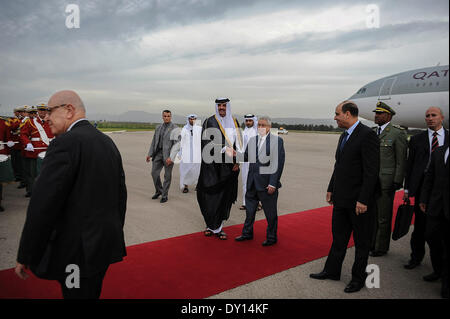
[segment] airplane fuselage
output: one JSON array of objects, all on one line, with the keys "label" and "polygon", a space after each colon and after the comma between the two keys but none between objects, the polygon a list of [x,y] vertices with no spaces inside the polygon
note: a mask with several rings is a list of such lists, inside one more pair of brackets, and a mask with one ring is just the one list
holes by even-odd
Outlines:
[{"label": "airplane fuselage", "polygon": [[393,108],[397,114],[392,118],[392,123],[412,128],[426,128],[425,113],[428,108],[432,106],[440,107],[444,113],[444,126],[448,127],[449,121],[449,65],[418,69],[400,73],[385,77],[367,84],[360,89],[352,96],[348,99],[355,102],[358,106],[361,117],[373,121],[374,117],[373,111],[378,101],[382,101]]}]

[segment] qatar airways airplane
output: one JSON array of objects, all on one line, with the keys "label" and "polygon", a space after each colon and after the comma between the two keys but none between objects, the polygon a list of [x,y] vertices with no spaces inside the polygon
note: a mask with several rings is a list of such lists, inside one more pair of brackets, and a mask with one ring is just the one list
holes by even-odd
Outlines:
[{"label": "qatar airways airplane", "polygon": [[425,117],[425,113],[428,108],[432,106],[440,107],[444,113],[444,126],[448,127],[449,121],[449,65],[411,70],[385,77],[367,84],[360,89],[352,96],[348,99],[353,101],[358,105],[360,116],[368,120],[373,121],[374,117],[373,111],[378,101],[382,101],[393,108],[397,114],[392,118],[392,123],[411,128],[426,128]]}]

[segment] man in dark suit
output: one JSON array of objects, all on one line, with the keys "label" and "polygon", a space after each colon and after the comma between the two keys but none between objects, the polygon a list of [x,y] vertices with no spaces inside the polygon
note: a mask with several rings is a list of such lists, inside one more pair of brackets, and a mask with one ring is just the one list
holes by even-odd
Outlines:
[{"label": "man in dark suit", "polygon": [[56,138],[50,143],[28,207],[26,220],[21,237],[17,260],[16,274],[24,280],[28,275],[25,270],[29,267],[40,278],[59,281],[64,298],[99,298],[104,277],[110,264],[121,261],[126,254],[123,229],[125,218],[127,194],[124,174],[120,153],[111,139],[93,127],[85,118],[85,108],[79,96],[74,91],[62,91],[53,95],[48,102],[49,110],[46,118]]},{"label": "man in dark suit", "polygon": [[446,145],[435,149],[432,153],[430,163],[426,171],[421,193],[420,204],[421,210],[426,213],[427,222],[426,223],[426,237],[430,247],[430,254],[434,256],[435,262],[441,270],[442,278],[442,285],[441,294],[443,298],[449,298],[449,278],[448,273],[449,269],[450,235],[450,210],[449,195],[450,191],[449,186],[449,147]]},{"label": "man in dark suit", "polygon": [[352,231],[355,244],[355,259],[352,270],[352,278],[344,291],[348,293],[359,291],[365,284],[367,263],[371,244],[372,234],[375,218],[375,207],[376,195],[379,191],[378,178],[380,163],[380,155],[379,140],[375,132],[358,121],[358,107],[352,102],[346,101],[336,106],[335,119],[339,127],[346,129],[340,138],[336,152],[336,160],[333,173],[328,188],[326,198],[327,202],[333,205],[332,227],[333,241],[323,272],[309,275],[315,279],[325,279],[340,280],[341,270],[347,247]]},{"label": "man in dark suit", "polygon": [[274,245],[277,241],[277,208],[278,190],[281,186],[280,180],[284,166],[285,158],[285,154],[283,141],[280,137],[270,134],[271,122],[270,118],[266,117],[261,117],[258,121],[258,136],[251,138],[245,151],[243,162],[250,162],[249,170],[247,180],[247,188],[245,197],[246,207],[246,218],[241,236],[234,239],[237,241],[241,241],[253,239],[253,226],[259,201],[261,201],[268,225],[266,233],[266,239],[262,245],[267,246]]},{"label": "man in dark suit", "polygon": [[[175,124],[171,122],[172,116],[170,110],[164,110],[162,113],[163,123],[157,127],[146,159],[147,163],[152,159],[152,170],[151,172],[156,192],[151,199],[156,199],[162,194],[161,203],[167,202],[169,189],[171,184],[172,173],[175,157],[179,150],[180,146],[178,142],[181,139],[180,134],[181,130]],[[164,166],[164,181],[162,184],[160,174]]]},{"label": "man in dark suit", "polygon": [[[414,211],[415,217],[413,230],[410,243],[411,247],[411,257],[408,263],[404,267],[411,270],[421,264],[425,254],[425,244],[426,216],[419,207],[419,203],[424,175],[425,170],[429,162],[432,151],[438,147],[448,143],[448,131],[444,129],[442,125],[444,118],[442,111],[436,107],[429,107],[425,114],[425,119],[428,129],[411,137],[408,148],[409,152],[406,167],[404,189],[404,201],[411,197],[416,197]],[[434,269],[433,273],[424,277],[425,281],[434,281],[439,279],[438,273],[440,269]],[[431,258],[433,264],[433,256]]]}]

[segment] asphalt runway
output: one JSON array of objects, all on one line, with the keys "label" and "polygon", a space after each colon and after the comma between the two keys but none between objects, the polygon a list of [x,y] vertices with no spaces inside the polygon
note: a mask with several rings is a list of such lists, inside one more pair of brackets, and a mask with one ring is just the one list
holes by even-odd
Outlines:
[{"label": "asphalt runway", "polygon": [[[376,264],[380,270],[380,288],[365,288],[355,294],[347,294],[342,291],[351,278],[351,268],[354,256],[354,248],[349,248],[343,267],[341,281],[318,281],[309,278],[309,274],[321,271],[325,262],[325,257],[215,295],[209,298],[277,298],[289,299],[328,298],[414,298],[420,299],[440,298],[440,282],[428,283],[422,280],[422,276],[432,272],[427,246],[427,254],[422,265],[413,270],[405,270],[402,265],[410,259],[409,235],[395,242],[391,242],[391,249],[387,256],[369,259],[369,264]],[[125,230],[126,246],[203,231],[206,226],[197,204],[194,188],[190,186],[190,193],[182,194],[179,185],[179,165],[174,168],[168,202],[162,204],[157,200],[151,200],[154,188],[150,173],[151,164],[144,162],[153,136],[153,132],[123,132],[109,134],[121,152],[125,171],[128,196]],[[278,207],[280,215],[326,206],[325,198],[326,190],[332,171],[338,134],[298,133],[291,133],[282,136],[285,142],[286,162],[281,181],[283,185],[279,192]],[[17,183],[5,184],[2,204],[6,211],[0,214],[0,270],[14,267],[20,237],[29,200],[24,197],[25,191],[17,189]],[[238,201],[232,208],[229,220],[224,224],[227,226],[244,223],[245,212],[238,209],[242,203],[241,180]],[[264,215],[261,211],[256,220],[264,219]],[[265,238],[254,238],[262,242]],[[281,241],[283,234],[278,234]]]}]

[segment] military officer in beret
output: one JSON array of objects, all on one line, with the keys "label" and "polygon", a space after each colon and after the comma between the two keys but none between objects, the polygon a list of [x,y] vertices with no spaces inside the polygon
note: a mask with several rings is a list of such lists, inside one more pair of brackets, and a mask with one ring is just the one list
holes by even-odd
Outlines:
[{"label": "military officer in beret", "polygon": [[374,122],[379,125],[374,129],[380,140],[380,165],[379,180],[381,188],[381,195],[377,201],[377,219],[375,225],[374,237],[370,254],[373,258],[385,255],[389,249],[393,208],[393,203],[395,192],[402,187],[405,169],[407,152],[407,136],[404,129],[391,123],[392,118],[396,113],[392,108],[383,102],[379,101],[376,106]]}]

